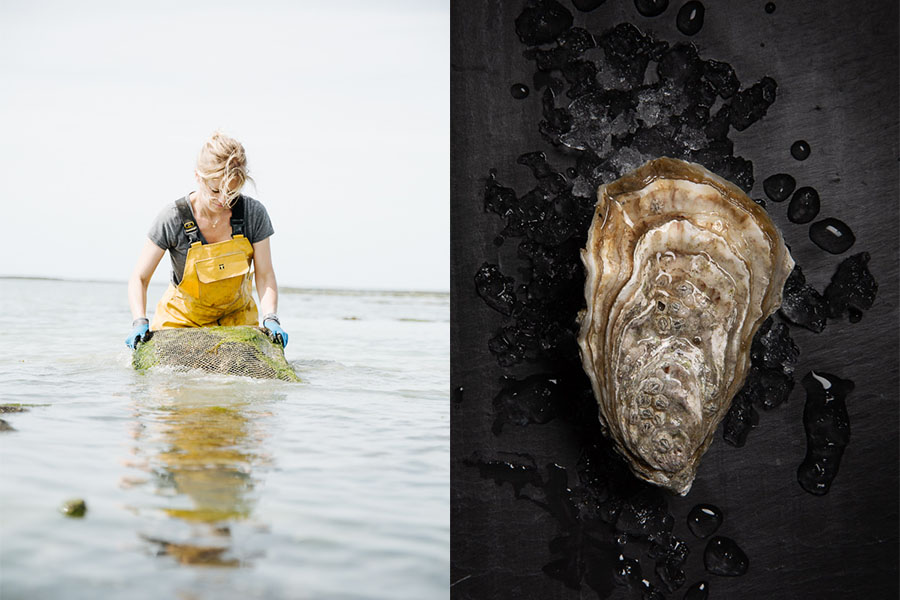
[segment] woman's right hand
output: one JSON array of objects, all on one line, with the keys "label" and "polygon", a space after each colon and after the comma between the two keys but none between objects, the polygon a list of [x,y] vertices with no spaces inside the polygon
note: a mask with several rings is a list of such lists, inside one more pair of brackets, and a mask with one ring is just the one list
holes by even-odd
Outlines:
[{"label": "woman's right hand", "polygon": [[134,318],[132,334],[124,341],[129,348],[135,349],[138,344],[149,339],[149,321],[145,316],[137,317],[146,314],[146,292],[151,278],[165,252],[152,241],[147,238],[134,270],[128,282],[128,295],[130,310]]},{"label": "woman's right hand", "polygon": [[144,342],[148,338],[149,324],[149,320],[146,318],[137,318],[133,323],[133,329],[130,336],[126,340],[126,345],[133,350],[136,348],[137,344]]}]

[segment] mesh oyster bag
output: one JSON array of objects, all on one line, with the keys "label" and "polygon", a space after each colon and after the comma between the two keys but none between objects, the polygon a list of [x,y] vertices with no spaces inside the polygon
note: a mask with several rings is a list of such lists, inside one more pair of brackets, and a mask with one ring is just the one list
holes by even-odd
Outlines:
[{"label": "mesh oyster bag", "polygon": [[272,341],[262,328],[244,326],[220,326],[199,328],[165,329],[154,331],[148,340],[138,345],[133,354],[133,367],[138,370],[143,370],[156,366],[165,366],[180,370],[198,369],[210,372],[241,376],[299,382],[299,378],[284,357],[283,348]]}]

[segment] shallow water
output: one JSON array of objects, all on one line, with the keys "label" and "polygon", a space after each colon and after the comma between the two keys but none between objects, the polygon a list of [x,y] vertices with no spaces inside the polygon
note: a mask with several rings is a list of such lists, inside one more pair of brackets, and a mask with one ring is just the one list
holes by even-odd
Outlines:
[{"label": "shallow water", "polygon": [[[10,279],[0,279],[0,404],[28,404],[28,411],[0,414],[16,431],[0,432],[0,598],[187,598],[446,598],[449,587],[449,296],[438,294],[282,291],[279,314],[291,338],[285,354],[304,383],[254,380],[200,373],[134,372],[124,340],[130,328],[123,284]],[[83,519],[65,518],[57,509],[68,498],[84,498],[88,512]],[[163,289],[152,286],[148,296],[152,305]]]}]

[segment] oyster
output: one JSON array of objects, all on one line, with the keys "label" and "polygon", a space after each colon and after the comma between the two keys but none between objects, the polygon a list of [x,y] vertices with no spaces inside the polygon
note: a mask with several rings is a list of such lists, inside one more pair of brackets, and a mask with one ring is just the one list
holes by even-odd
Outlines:
[{"label": "oyster", "polygon": [[766,213],[735,186],[698,165],[661,157],[599,189],[597,206],[582,259],[586,269],[586,310],[580,314],[581,327],[578,339],[583,364],[598,402],[601,423],[634,473],[641,478],[683,495],[689,491],[700,460],[748,372],[752,339],[762,322],[780,306],[784,282],[795,265],[782,237]]}]

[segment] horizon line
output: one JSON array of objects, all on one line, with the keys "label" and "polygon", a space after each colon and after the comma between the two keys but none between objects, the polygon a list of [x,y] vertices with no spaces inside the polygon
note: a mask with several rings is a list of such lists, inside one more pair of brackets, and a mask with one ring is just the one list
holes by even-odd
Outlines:
[{"label": "horizon line", "polygon": [[[450,295],[450,290],[420,290],[353,288],[344,288],[283,286],[279,286],[279,293],[311,292],[318,293],[324,292],[329,293],[359,293],[388,294],[399,295],[403,294],[410,295],[421,295],[425,294],[438,295]],[[47,276],[15,275],[0,275],[0,280],[7,279],[53,281],[77,283],[94,283],[127,285],[127,281],[110,279],[70,278]]]}]

